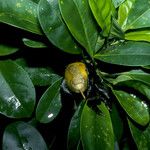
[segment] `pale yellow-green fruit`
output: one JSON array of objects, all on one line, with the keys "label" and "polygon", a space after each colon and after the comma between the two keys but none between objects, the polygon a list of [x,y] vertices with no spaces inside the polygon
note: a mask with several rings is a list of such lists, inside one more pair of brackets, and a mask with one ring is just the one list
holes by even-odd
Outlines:
[{"label": "pale yellow-green fruit", "polygon": [[81,62],[77,62],[69,64],[65,70],[65,80],[67,85],[70,90],[76,93],[80,93],[83,94],[83,92],[87,89],[88,83],[88,74],[85,64]]}]

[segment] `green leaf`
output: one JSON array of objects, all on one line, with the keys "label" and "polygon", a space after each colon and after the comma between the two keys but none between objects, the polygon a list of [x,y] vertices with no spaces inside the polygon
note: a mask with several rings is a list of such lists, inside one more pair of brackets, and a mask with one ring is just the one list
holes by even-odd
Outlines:
[{"label": "green leaf", "polygon": [[41,31],[38,21],[37,14],[37,4],[33,2],[30,0],[0,0],[0,22],[4,22],[5,23],[16,27],[19,28],[26,30],[33,33],[40,34],[40,35],[42,34]]},{"label": "green leaf", "polygon": [[95,58],[105,62],[115,64],[129,66],[141,66],[150,65],[150,54],[149,50],[150,46],[150,43],[142,42],[133,42],[129,41],[131,42],[126,42],[118,44],[115,45],[108,48],[102,52],[99,53],[94,56]]},{"label": "green leaf", "polygon": [[2,149],[5,150],[13,150],[11,149],[18,150],[48,150],[48,149],[44,140],[38,131],[32,126],[26,123],[22,122],[16,122],[7,126],[4,132],[3,138],[3,142]]},{"label": "green leaf", "polygon": [[114,150],[114,138],[113,129],[109,112],[106,107],[102,102],[101,105],[97,106],[95,106],[97,110],[93,109],[89,107],[85,104],[85,105],[82,112],[80,129],[81,131],[81,138],[84,150],[97,150],[101,149],[106,150]]},{"label": "green leaf", "polygon": [[32,81],[35,86],[45,86],[50,85],[60,78],[60,76],[56,74],[51,70],[47,68],[31,68],[25,67],[25,69],[29,75]]},{"label": "green leaf", "polygon": [[115,7],[116,8],[122,4],[125,0],[112,0],[113,3]]},{"label": "green leaf", "polygon": [[15,47],[10,45],[0,44],[0,56],[4,56],[12,54],[19,50],[19,48]]},{"label": "green leaf", "polygon": [[[136,0],[131,0],[127,1],[124,5],[125,5],[124,8],[127,8],[128,5],[130,8],[130,9],[125,10],[128,11],[128,14],[125,19],[126,20],[125,22],[124,31],[126,31],[130,29],[137,29],[146,27],[150,27],[150,17],[149,12],[150,14],[149,0],[142,0],[144,1]],[[119,14],[123,16],[125,14]]]},{"label": "green leaf", "polygon": [[34,109],[35,103],[35,90],[33,85],[27,73],[19,66],[11,61],[0,61],[0,104],[0,113],[4,114],[4,115],[9,117],[16,118],[30,117]]},{"label": "green leaf", "polygon": [[115,104],[113,105],[112,106],[111,111],[110,116],[111,114],[111,117],[113,128],[116,140],[119,142],[121,140],[123,133],[123,124],[121,116],[119,113],[119,112]]},{"label": "green leaf", "polygon": [[126,93],[127,92],[121,91],[113,90],[113,92],[117,99],[121,105],[122,107],[126,112],[134,121],[143,126],[145,126],[149,121],[149,113],[148,106],[135,95]]},{"label": "green leaf", "polygon": [[88,5],[88,0],[59,0],[59,4],[60,10],[64,20],[68,27],[70,31],[75,38],[87,51],[92,58],[95,49],[96,41],[97,43],[98,33],[97,26],[90,10],[89,3]]},{"label": "green leaf", "polygon": [[60,111],[61,107],[61,102],[60,91],[60,87],[62,80],[62,78],[60,78],[50,86],[42,96],[38,104],[36,111],[36,119],[42,123],[47,123],[51,121],[57,116]]},{"label": "green leaf", "polygon": [[80,139],[80,125],[81,115],[84,104],[82,101],[81,103],[78,107],[78,108],[75,112],[72,118],[69,126],[68,135],[68,150],[77,150],[78,145],[79,147]]},{"label": "green leaf", "polygon": [[123,30],[125,31],[125,29],[127,22],[127,18],[130,12],[130,11],[132,8],[134,4],[135,0],[127,0],[121,5],[120,6],[118,12],[118,22]]},{"label": "green leaf", "polygon": [[140,92],[140,93],[144,95],[150,100],[150,86],[148,86],[142,83],[143,82],[133,81],[127,81],[120,84],[123,85],[124,85],[128,87],[131,87]]},{"label": "green leaf", "polygon": [[112,9],[112,5],[113,7],[111,0],[89,0],[89,4],[95,18],[97,22],[101,28],[103,33],[104,34],[102,35],[107,37],[110,31],[111,25],[111,21]]},{"label": "green leaf", "polygon": [[22,40],[24,44],[25,45],[32,48],[43,48],[47,47],[45,43],[38,41],[33,40],[25,38],[22,39]]},{"label": "green leaf", "polygon": [[139,31],[129,32],[125,34],[125,38],[126,40],[139,41],[143,41],[150,42],[150,30],[146,30],[142,31]]},{"label": "green leaf", "polygon": [[114,79],[110,82],[114,84],[114,85],[124,81],[134,80],[142,82],[145,84],[149,85],[150,87],[150,74],[145,72],[141,70],[131,70],[133,71],[125,72],[121,73],[120,76],[119,76],[115,79]]},{"label": "green leaf", "polygon": [[80,49],[75,41],[72,36],[64,22],[61,16],[58,3],[58,0],[51,1],[41,0],[40,0],[38,10],[38,15],[40,23],[44,32],[50,41],[56,46],[62,50],[69,53],[75,54],[79,54],[81,51],[81,49]]},{"label": "green leaf", "polygon": [[150,139],[150,133],[149,135],[150,131],[150,125],[146,126],[148,127],[143,128],[143,129],[138,127],[128,119],[128,123],[131,131],[132,136],[137,146],[138,150],[149,150],[150,148],[150,141],[149,143]]}]

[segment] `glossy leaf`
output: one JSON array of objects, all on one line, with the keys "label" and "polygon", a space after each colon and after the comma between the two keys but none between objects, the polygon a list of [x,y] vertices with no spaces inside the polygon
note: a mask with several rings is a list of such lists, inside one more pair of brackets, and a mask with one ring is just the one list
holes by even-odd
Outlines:
[{"label": "glossy leaf", "polygon": [[121,85],[125,85],[125,86],[133,88],[139,92],[144,95],[150,100],[150,86],[146,86],[148,85],[141,83],[143,82],[133,81],[127,81],[122,83],[121,84]]},{"label": "glossy leaf", "polygon": [[51,121],[57,116],[60,111],[61,107],[61,102],[60,91],[60,87],[62,80],[62,78],[60,78],[50,86],[42,96],[40,100],[39,101],[36,111],[36,119],[42,123],[47,123]]},{"label": "glossy leaf", "polygon": [[84,150],[96,150],[101,149],[105,150],[109,149],[110,150],[114,150],[114,137],[112,125],[110,116],[109,112],[106,107],[102,102],[101,105],[97,106],[96,105],[96,109],[88,107],[87,105],[84,106],[81,118],[81,123],[80,127],[81,133],[81,138]]},{"label": "glossy leaf", "polygon": [[125,0],[112,0],[113,3],[115,7],[116,8],[122,4]]},{"label": "glossy leaf", "polygon": [[44,140],[38,131],[32,126],[26,123],[22,122],[15,122],[17,123],[13,123],[7,126],[4,132],[3,139],[3,147],[2,145],[3,150],[13,150],[11,149],[18,150],[48,150],[48,149]]},{"label": "glossy leaf", "polygon": [[118,141],[119,142],[122,137],[123,133],[123,122],[120,114],[119,113],[119,112],[115,104],[113,105],[112,106],[110,115],[111,117],[112,123],[115,136],[117,142]]},{"label": "glossy leaf", "polygon": [[145,41],[150,42],[150,30],[145,30],[143,31],[139,31],[129,32],[125,34],[125,39],[135,41]]},{"label": "glossy leaf", "polygon": [[39,20],[43,30],[46,35],[51,42],[56,46],[62,50],[69,53],[75,54],[79,54],[81,51],[81,49],[80,49],[70,33],[61,16],[58,3],[58,0],[50,1],[44,0],[40,0],[38,10],[39,15]]},{"label": "glossy leaf", "polygon": [[23,40],[24,45],[25,45],[32,48],[43,48],[47,47],[45,44],[45,43],[33,40],[28,39],[26,38],[21,39]]},{"label": "glossy leaf", "polygon": [[59,0],[59,5],[61,12],[62,16],[70,31],[75,38],[87,51],[90,55],[91,56],[93,56],[94,51],[98,36],[98,33],[96,24],[91,12],[88,2],[88,0]]},{"label": "glossy leaf", "polygon": [[4,114],[4,115],[9,117],[16,118],[30,117],[34,109],[35,101],[35,90],[33,85],[27,73],[19,66],[11,61],[0,61],[0,113]]},{"label": "glossy leaf", "polygon": [[127,18],[130,12],[130,11],[132,8],[134,4],[135,0],[127,0],[121,5],[120,6],[118,12],[118,22],[124,31],[125,31],[125,29],[127,22]]},{"label": "glossy leaf", "polygon": [[141,129],[138,127],[128,119],[128,123],[131,131],[131,133],[135,142],[137,146],[138,150],[149,150],[150,148],[150,141],[149,143],[150,139],[150,133],[149,135],[150,131],[150,125],[149,125],[146,127],[142,129],[141,127]]},{"label": "glossy leaf", "polygon": [[68,135],[68,150],[77,150],[78,145],[79,147],[80,139],[80,125],[81,115],[84,104],[82,101],[81,103],[78,107],[78,108],[72,118],[69,126]]},{"label": "glossy leaf", "polygon": [[29,77],[30,77],[32,81],[35,86],[45,86],[50,85],[60,78],[60,76],[56,74],[51,70],[47,68],[31,68],[25,67],[25,69],[29,75]]},{"label": "glossy leaf", "polygon": [[[149,0],[142,0],[144,1],[136,0],[131,0],[127,2],[126,3],[127,3],[131,6],[129,10],[125,10],[128,11],[128,16],[126,16],[126,22],[124,28],[125,31],[131,29],[137,29],[146,27],[150,27],[150,17],[149,12],[150,14]],[[125,3],[125,6],[124,7],[128,6]],[[121,15],[123,15],[122,13]]]},{"label": "glossy leaf", "polygon": [[15,53],[15,52],[19,50],[19,48],[12,46],[8,45],[0,44],[0,56],[4,56]]},{"label": "glossy leaf", "polygon": [[150,65],[150,53],[149,51],[150,45],[149,43],[139,42],[126,42],[124,43],[118,44],[109,48],[106,50],[97,54],[94,56],[95,58],[105,62],[115,64],[129,66],[141,66]]},{"label": "glossy leaf", "polygon": [[42,34],[41,31],[38,21],[37,16],[37,4],[33,2],[30,0],[0,0],[0,22],[4,22],[4,23],[17,27],[28,31],[31,32],[38,34]]},{"label": "glossy leaf", "polygon": [[148,85],[150,85],[150,74],[145,72],[141,70],[132,70],[132,71],[121,73],[122,74],[115,79],[113,79],[111,83],[115,84],[114,85],[124,81],[134,80],[142,82]]},{"label": "glossy leaf", "polygon": [[104,36],[108,36],[109,32],[110,32],[111,24],[112,6],[112,1],[110,0],[89,0],[89,4],[95,18],[97,22],[101,28]]},{"label": "glossy leaf", "polygon": [[117,99],[122,107],[126,112],[134,121],[143,126],[145,126],[149,121],[149,112],[147,104],[146,104],[137,97],[136,96],[136,95],[125,93],[127,92],[114,90],[113,92],[115,95]]}]

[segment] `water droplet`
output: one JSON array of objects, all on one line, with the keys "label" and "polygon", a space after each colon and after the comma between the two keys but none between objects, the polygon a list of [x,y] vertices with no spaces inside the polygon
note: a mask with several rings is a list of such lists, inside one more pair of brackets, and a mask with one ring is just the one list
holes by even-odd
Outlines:
[{"label": "water droplet", "polygon": [[19,101],[15,95],[12,96],[8,98],[8,102],[14,106],[16,108],[14,109],[18,109],[21,105],[20,101]]},{"label": "water droplet", "polygon": [[136,98],[136,95],[132,94],[129,94],[134,98]]},{"label": "water droplet", "polygon": [[148,108],[147,104],[143,101],[141,103],[147,110]]},{"label": "water droplet", "polygon": [[51,113],[48,115],[48,118],[52,118],[54,115],[55,114]]}]

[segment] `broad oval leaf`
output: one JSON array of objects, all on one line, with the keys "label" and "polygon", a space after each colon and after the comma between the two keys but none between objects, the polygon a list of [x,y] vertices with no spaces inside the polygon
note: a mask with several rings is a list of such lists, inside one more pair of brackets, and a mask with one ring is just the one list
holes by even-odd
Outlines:
[{"label": "broad oval leaf", "polygon": [[150,30],[142,30],[144,31],[139,31],[129,32],[125,34],[125,39],[135,41],[145,41],[150,42]]},{"label": "broad oval leaf", "polygon": [[114,150],[114,136],[113,129],[109,112],[105,105],[102,102],[101,105],[97,106],[96,107],[95,105],[96,109],[88,107],[86,103],[85,105],[82,112],[80,129],[81,131],[81,138],[84,150],[96,150],[100,149],[107,150]]},{"label": "broad oval leaf", "polygon": [[51,70],[47,68],[31,68],[25,67],[25,69],[29,75],[29,77],[30,77],[32,81],[35,86],[45,86],[53,84],[54,82],[60,78],[60,76],[56,74]]},{"label": "broad oval leaf", "polygon": [[80,141],[80,123],[82,111],[84,104],[84,102],[80,102],[82,103],[80,104],[75,112],[75,113],[72,118],[69,126],[68,135],[68,150],[77,150],[78,145],[79,147]]},{"label": "broad oval leaf", "polygon": [[0,61],[0,104],[0,113],[4,114],[4,115],[9,117],[16,118],[30,117],[34,109],[35,101],[35,90],[33,85],[27,73],[19,66],[11,61]]},{"label": "broad oval leaf", "polygon": [[113,92],[117,99],[121,105],[122,107],[126,112],[134,121],[143,126],[144,126],[148,123],[150,119],[149,116],[149,112],[147,104],[139,99],[139,98],[132,94],[129,94],[123,91],[121,91],[113,90]]},{"label": "broad oval leaf", "polygon": [[58,0],[49,1],[47,0],[40,0],[38,10],[38,15],[40,23],[44,32],[50,41],[56,46],[62,50],[69,53],[76,54],[78,54],[82,51],[81,50],[73,38],[67,27],[64,22],[61,16],[61,14],[59,9]]},{"label": "broad oval leaf", "polygon": [[24,44],[25,45],[32,48],[46,48],[47,47],[45,43],[38,41],[33,40],[25,38],[22,39],[22,40]]},{"label": "broad oval leaf", "polygon": [[70,31],[77,41],[86,49],[90,56],[93,56],[98,36],[98,33],[97,26],[91,12],[88,2],[88,0],[59,0],[59,4],[60,10],[64,20],[68,27]]},{"label": "broad oval leaf", "polygon": [[133,42],[129,41],[131,42],[126,42],[119,44],[118,44],[114,46],[108,48],[110,49],[104,50],[104,51],[99,53],[94,56],[95,58],[105,62],[115,64],[129,66],[141,66],[150,65],[150,54],[149,50],[150,46],[150,43],[142,42]]},{"label": "broad oval leaf", "polygon": [[111,0],[89,0],[89,3],[94,16],[100,27],[102,28],[103,36],[108,36],[108,35],[110,31],[111,25],[111,23],[112,5],[113,7],[112,2]]},{"label": "broad oval leaf", "polygon": [[137,146],[138,150],[149,150],[150,148],[150,141],[149,143],[150,139],[150,133],[149,135],[150,131],[150,124],[146,127],[142,129],[141,129],[138,127],[128,119],[128,122],[132,136]]},{"label": "broad oval leaf", "polygon": [[57,116],[60,111],[61,107],[61,102],[60,91],[60,87],[62,80],[62,78],[60,78],[50,86],[42,96],[40,100],[39,101],[36,111],[36,118],[39,122],[43,123],[47,123],[51,121]]},{"label": "broad oval leaf", "polygon": [[11,149],[18,150],[48,150],[48,149],[44,140],[38,131],[32,126],[27,123],[21,122],[16,122],[7,126],[4,132],[3,138],[2,149],[5,150],[13,150]]},{"label": "broad oval leaf", "polygon": [[0,44],[0,56],[5,56],[11,54],[12,54],[19,50],[19,48],[9,45]]},{"label": "broad oval leaf", "polygon": [[[124,28],[125,32],[126,31],[130,29],[137,29],[146,27],[150,27],[150,14],[149,16],[150,11],[150,7],[149,0],[142,0],[144,1],[136,0],[129,0],[125,3],[125,7],[124,5],[125,8],[127,6],[126,4],[130,4],[128,5],[129,7],[130,5],[130,11],[127,9],[129,11],[127,16],[126,17],[126,22]],[[121,14],[122,16],[125,14]]]},{"label": "broad oval leaf", "polygon": [[26,30],[30,32],[31,32],[42,35],[40,34],[42,34],[39,23],[38,24],[37,11],[37,4],[33,2],[30,0],[0,0],[0,22],[3,22],[10,25]]}]

